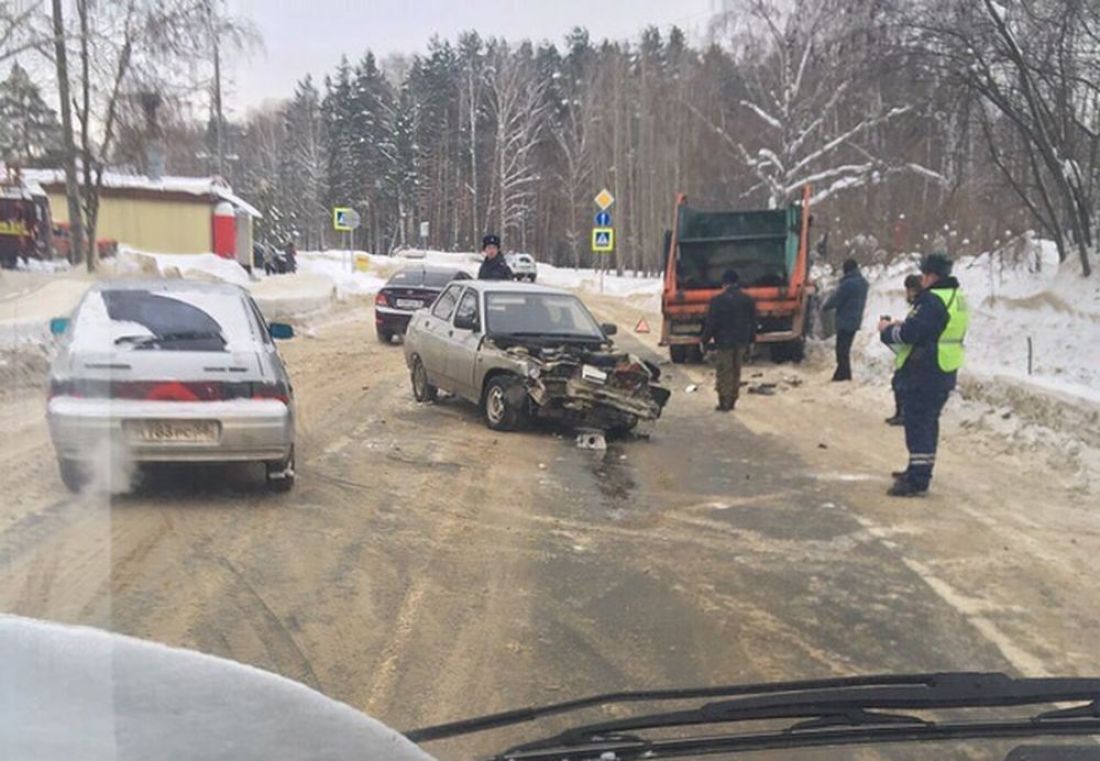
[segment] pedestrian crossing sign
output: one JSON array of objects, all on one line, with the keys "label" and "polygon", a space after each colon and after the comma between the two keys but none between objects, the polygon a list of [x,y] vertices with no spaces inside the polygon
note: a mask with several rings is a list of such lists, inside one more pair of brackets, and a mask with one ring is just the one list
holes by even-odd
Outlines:
[{"label": "pedestrian crossing sign", "polygon": [[592,251],[598,253],[607,253],[614,250],[614,228],[608,227],[594,227],[592,233]]}]

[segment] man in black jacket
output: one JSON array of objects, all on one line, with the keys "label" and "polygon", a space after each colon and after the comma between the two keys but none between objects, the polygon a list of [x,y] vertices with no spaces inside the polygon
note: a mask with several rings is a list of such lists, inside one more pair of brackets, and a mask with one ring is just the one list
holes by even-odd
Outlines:
[{"label": "man in black jacket", "polygon": [[843,275],[837,288],[825,302],[822,308],[825,312],[831,309],[836,309],[836,357],[837,365],[832,381],[848,381],[852,380],[850,353],[855,334],[861,327],[869,286],[867,282],[860,273],[858,263],[850,258],[843,263]]},{"label": "man in black jacket", "polygon": [[726,412],[734,409],[739,393],[742,362],[747,348],[754,342],[756,330],[755,302],[738,287],[739,279],[737,273],[731,270],[724,273],[722,279],[724,290],[713,298],[709,305],[702,338],[703,346],[714,343],[716,359],[716,386],[719,402],[716,410]]},{"label": "man in black jacket", "polygon": [[482,243],[482,251],[485,257],[479,269],[478,280],[513,280],[514,276],[504,257],[500,252],[500,238],[494,234],[489,234],[484,236]]}]

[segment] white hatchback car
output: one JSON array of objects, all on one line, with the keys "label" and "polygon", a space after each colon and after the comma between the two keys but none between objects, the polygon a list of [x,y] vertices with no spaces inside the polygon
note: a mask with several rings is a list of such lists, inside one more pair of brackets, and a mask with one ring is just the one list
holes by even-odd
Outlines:
[{"label": "white hatchback car", "polygon": [[524,253],[511,253],[505,255],[506,261],[516,280],[521,281],[528,281],[534,283],[537,277],[537,264],[535,260],[531,255]]},{"label": "white hatchback car", "polygon": [[47,417],[64,484],[76,492],[88,481],[93,464],[106,456],[132,462],[193,462],[256,461],[265,463],[269,485],[276,490],[287,491],[294,482],[295,417],[291,381],[272,339],[293,337],[292,327],[278,323],[268,324],[247,292],[237,286],[178,280],[96,284],[88,291],[71,317],[52,320],[51,333],[63,336],[61,348],[50,369]]}]

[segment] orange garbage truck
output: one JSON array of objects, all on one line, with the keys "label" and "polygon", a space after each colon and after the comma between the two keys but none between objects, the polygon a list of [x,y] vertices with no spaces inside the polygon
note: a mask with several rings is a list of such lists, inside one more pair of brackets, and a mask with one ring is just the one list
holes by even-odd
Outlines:
[{"label": "orange garbage truck", "polygon": [[775,361],[799,361],[803,358],[810,300],[815,291],[809,272],[810,187],[805,187],[801,198],[784,209],[745,211],[707,211],[691,207],[682,193],[677,199],[673,229],[666,232],[661,345],[668,346],[673,363],[701,361],[704,353],[700,342],[709,301],[720,291],[722,274],[729,269],[737,271],[743,291],[755,301],[757,312],[757,344],[767,344]]}]

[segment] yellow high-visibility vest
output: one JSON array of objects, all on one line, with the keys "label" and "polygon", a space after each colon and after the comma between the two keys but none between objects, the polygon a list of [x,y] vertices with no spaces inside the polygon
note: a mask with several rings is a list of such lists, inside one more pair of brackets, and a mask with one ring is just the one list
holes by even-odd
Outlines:
[{"label": "yellow high-visibility vest", "polygon": [[[937,296],[944,304],[948,314],[948,321],[937,340],[937,361],[940,371],[947,373],[957,371],[964,364],[964,341],[969,323],[969,312],[965,296],[957,289],[940,289],[934,288],[929,291]],[[902,345],[895,358],[895,367],[899,369],[904,366],[912,351],[912,345]]]}]

